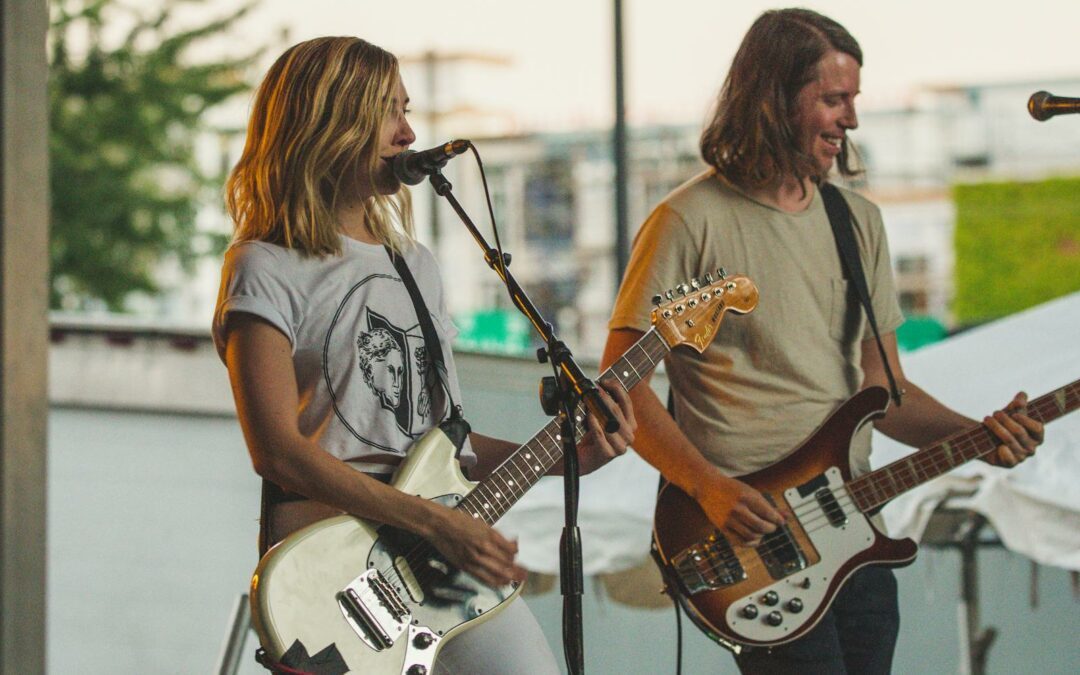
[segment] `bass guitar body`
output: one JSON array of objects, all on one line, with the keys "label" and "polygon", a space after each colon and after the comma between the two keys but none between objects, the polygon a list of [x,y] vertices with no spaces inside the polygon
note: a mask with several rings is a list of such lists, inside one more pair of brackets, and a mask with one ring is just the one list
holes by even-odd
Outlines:
[{"label": "bass guitar body", "polygon": [[858,507],[846,484],[851,480],[848,455],[852,437],[862,424],[884,413],[889,397],[882,388],[871,388],[857,394],[832,414],[815,433],[780,463],[740,478],[764,494],[786,516],[786,523],[753,548],[732,544],[712,525],[694,499],[670,483],[660,491],[655,514],[654,553],[668,583],[683,608],[701,630],[736,653],[743,646],[771,646],[796,639],[815,627],[846,580],[859,568],[871,564],[903,566],[915,559],[917,548],[912,539],[894,540],[884,536]]}]

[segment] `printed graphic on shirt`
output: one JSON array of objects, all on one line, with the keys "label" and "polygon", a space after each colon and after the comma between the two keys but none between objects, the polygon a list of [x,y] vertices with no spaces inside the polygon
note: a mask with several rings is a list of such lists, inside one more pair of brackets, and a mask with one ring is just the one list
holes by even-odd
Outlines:
[{"label": "printed graphic on shirt", "polygon": [[[332,398],[337,419],[361,442],[380,449],[400,452],[442,418],[448,398],[429,361],[422,334],[411,302],[405,297],[406,305],[401,304],[400,281],[385,275],[372,275],[353,288],[342,302],[329,328],[324,351],[324,377]],[[348,363],[341,357],[349,354]]]}]

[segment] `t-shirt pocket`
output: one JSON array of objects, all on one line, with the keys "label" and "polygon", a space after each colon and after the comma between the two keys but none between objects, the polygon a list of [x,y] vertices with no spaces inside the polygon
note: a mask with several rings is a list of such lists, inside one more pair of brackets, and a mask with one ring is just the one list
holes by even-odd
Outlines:
[{"label": "t-shirt pocket", "polygon": [[861,327],[863,311],[854,292],[854,288],[848,280],[840,278],[835,278],[830,281],[832,286],[830,319],[829,323],[830,335],[835,340],[848,344],[858,339]]}]

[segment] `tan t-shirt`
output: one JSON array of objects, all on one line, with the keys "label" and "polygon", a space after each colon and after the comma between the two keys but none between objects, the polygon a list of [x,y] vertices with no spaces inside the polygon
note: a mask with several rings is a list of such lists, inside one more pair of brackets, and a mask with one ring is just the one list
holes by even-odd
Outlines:
[{"label": "tan t-shirt", "polygon": [[[850,295],[822,199],[817,189],[807,210],[793,215],[755,201],[720,181],[711,170],[681,185],[655,209],[638,233],[609,327],[648,330],[652,296],[718,268],[748,276],[761,291],[757,309],[748,315],[728,314],[704,354],[678,347],[666,359],[680,427],[703,454],[730,475],[741,475],[769,466],[794,450],[833,410],[858,390],[864,377],[859,364],[862,340],[874,338],[852,287]],[[880,333],[894,331],[904,321],[896,297],[885,233],[878,207],[855,193],[842,189],[856,220],[856,238]],[[870,426],[858,433],[850,454],[855,475],[869,470]]]}]

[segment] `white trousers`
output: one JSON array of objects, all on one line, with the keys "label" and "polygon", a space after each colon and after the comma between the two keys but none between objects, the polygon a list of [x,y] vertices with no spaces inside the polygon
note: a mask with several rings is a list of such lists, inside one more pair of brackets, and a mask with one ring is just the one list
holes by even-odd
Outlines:
[{"label": "white trousers", "polygon": [[536,619],[524,601],[519,597],[512,601],[506,608],[493,618],[447,641],[439,652],[434,669],[435,675],[560,675],[560,671],[553,653]]}]

